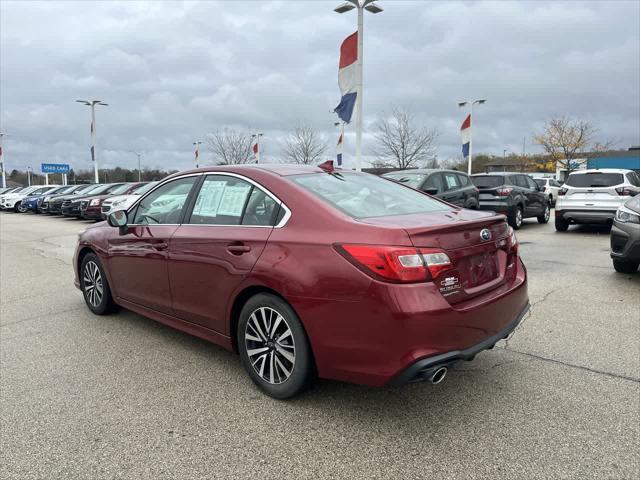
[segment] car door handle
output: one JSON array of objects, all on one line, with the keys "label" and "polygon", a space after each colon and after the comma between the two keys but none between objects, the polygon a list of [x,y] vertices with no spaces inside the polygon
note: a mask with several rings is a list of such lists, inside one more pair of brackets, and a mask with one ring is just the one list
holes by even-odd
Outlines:
[{"label": "car door handle", "polygon": [[251,247],[247,245],[241,244],[231,244],[227,246],[227,251],[234,255],[241,255],[243,254],[251,251]]},{"label": "car door handle", "polygon": [[162,251],[167,249],[169,244],[162,242],[158,243],[153,243],[152,246],[153,249],[158,251]]}]

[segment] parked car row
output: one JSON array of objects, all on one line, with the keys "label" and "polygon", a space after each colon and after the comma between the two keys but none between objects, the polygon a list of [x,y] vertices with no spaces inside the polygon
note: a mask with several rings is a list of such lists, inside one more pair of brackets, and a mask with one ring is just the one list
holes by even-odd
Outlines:
[{"label": "parked car row", "polygon": [[31,212],[45,214],[70,216],[90,220],[101,220],[106,218],[112,206],[126,206],[134,202],[140,195],[153,186],[157,182],[135,182],[131,183],[120,183],[58,186],[60,185],[37,186],[6,189],[0,192],[0,209],[9,210],[20,213]]},{"label": "parked car row", "polygon": [[470,179],[462,172],[443,170],[421,170],[417,169],[386,173],[384,177],[424,192],[461,207],[474,209],[489,210],[504,214],[515,231],[521,227],[525,218],[534,217],[542,224],[549,222],[551,207],[555,205],[555,227],[558,232],[566,232],[571,224],[611,224],[611,255],[616,271],[626,273],[635,272],[640,264],[640,184],[640,176],[632,170],[616,169],[584,170],[572,172],[563,186],[553,178],[533,178],[526,174],[509,172],[496,172],[472,175]]}]

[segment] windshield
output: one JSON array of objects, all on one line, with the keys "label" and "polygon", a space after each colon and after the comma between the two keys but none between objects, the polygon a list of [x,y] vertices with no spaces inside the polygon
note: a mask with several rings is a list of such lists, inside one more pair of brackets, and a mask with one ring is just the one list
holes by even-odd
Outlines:
[{"label": "windshield", "polygon": [[609,187],[621,184],[623,183],[623,175],[619,173],[608,173],[595,172],[591,173],[574,173],[570,174],[565,184],[574,187],[589,187],[593,188],[602,187]]},{"label": "windshield", "polygon": [[74,191],[74,193],[79,194],[87,194],[92,192],[92,191],[97,189],[103,185],[90,184],[82,187]]},{"label": "windshield", "polygon": [[135,195],[141,195],[145,193],[154,187],[158,182],[150,182],[138,188],[132,192],[131,193]]},{"label": "windshield", "polygon": [[115,187],[111,184],[104,184],[96,186],[94,188],[90,190],[85,192],[83,190],[82,194],[85,195],[95,195],[104,193],[110,189],[114,188]]},{"label": "windshield", "polygon": [[114,195],[119,195],[123,194],[128,190],[131,188],[131,184],[129,182],[118,187],[111,191],[109,192],[112,193]]},{"label": "windshield", "polygon": [[397,172],[399,173],[390,173],[382,175],[384,178],[388,178],[397,182],[402,183],[409,186],[413,188],[417,188],[421,186],[423,182],[427,175],[415,173]]},{"label": "windshield", "polygon": [[629,209],[638,213],[640,213],[640,194],[633,197],[626,202],[625,202],[624,206]]},{"label": "windshield", "polygon": [[479,188],[494,188],[500,186],[504,184],[504,176],[498,176],[494,175],[494,176],[487,175],[485,176],[475,176],[471,177],[474,185]]},{"label": "windshield", "polygon": [[354,218],[365,218],[385,216],[390,216],[452,210],[448,206],[417,191],[373,175],[347,172],[336,172],[332,174],[308,174],[289,177],[292,181],[316,195],[326,202]]}]

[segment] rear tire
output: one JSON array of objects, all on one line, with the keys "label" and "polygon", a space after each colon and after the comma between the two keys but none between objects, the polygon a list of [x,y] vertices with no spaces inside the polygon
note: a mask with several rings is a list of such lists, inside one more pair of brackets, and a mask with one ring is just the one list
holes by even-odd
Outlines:
[{"label": "rear tire", "polygon": [[613,260],[613,265],[615,270],[620,273],[635,273],[640,265],[638,262],[630,262],[614,259]]},{"label": "rear tire", "polygon": [[313,358],[305,330],[292,308],[283,299],[271,294],[261,293],[250,298],[241,310],[237,328],[237,344],[243,366],[254,383],[266,394],[277,399],[286,399],[298,395],[307,387],[313,375]]},{"label": "rear tire", "polygon": [[522,206],[518,205],[516,208],[515,212],[511,215],[509,219],[509,223],[514,230],[518,230],[521,228],[523,221],[523,210]]},{"label": "rear tire", "polygon": [[549,222],[550,216],[550,203],[549,203],[545,206],[545,210],[543,214],[537,217],[538,222],[541,224],[546,224]]},{"label": "rear tire", "polygon": [[89,309],[96,315],[105,315],[115,310],[117,306],[113,300],[111,293],[109,284],[100,260],[96,254],[89,253],[83,257],[79,271],[80,285],[86,303]]},{"label": "rear tire", "polygon": [[555,227],[556,231],[562,232],[566,232],[568,230],[569,224],[567,221],[562,218],[563,217],[556,216],[555,221]]}]

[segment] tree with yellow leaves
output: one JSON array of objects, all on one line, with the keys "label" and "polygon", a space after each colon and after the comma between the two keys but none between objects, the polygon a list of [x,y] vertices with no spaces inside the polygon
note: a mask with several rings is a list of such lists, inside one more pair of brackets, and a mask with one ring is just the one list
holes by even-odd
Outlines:
[{"label": "tree with yellow leaves", "polygon": [[588,150],[590,146],[596,131],[590,122],[581,120],[576,120],[563,116],[559,116],[547,120],[543,132],[534,136],[534,141],[543,148],[550,158],[556,168],[559,167],[567,171],[567,175],[576,169],[575,159],[580,158]]}]

